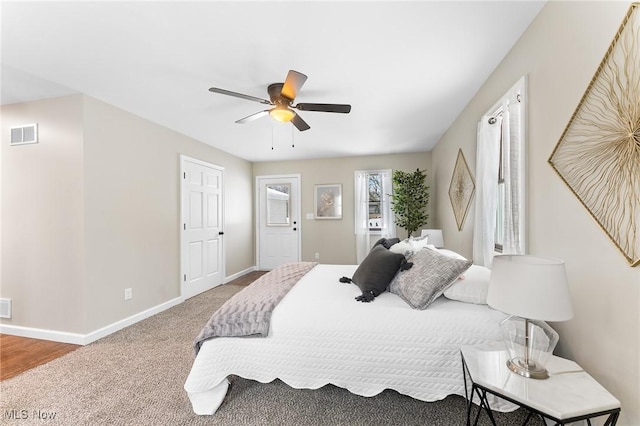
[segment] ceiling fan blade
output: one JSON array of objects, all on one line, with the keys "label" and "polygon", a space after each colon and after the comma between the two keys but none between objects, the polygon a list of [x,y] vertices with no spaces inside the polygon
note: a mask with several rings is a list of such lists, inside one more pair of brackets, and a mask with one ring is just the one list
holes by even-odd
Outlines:
[{"label": "ceiling fan blade", "polygon": [[351,105],[345,104],[333,104],[311,103],[300,103],[296,105],[295,104],[294,108],[305,111],[318,111],[322,112],[345,113],[349,113],[351,109]]},{"label": "ceiling fan blade", "polygon": [[281,91],[281,95],[291,100],[295,99],[296,95],[307,79],[307,76],[301,73],[294,70],[289,70],[288,74],[285,81]]},{"label": "ceiling fan blade", "polygon": [[265,104],[271,105],[270,101],[260,98],[231,91],[218,88],[212,87],[208,89],[211,92],[235,97],[253,101]]},{"label": "ceiling fan blade", "polygon": [[304,131],[310,129],[310,126],[297,114],[295,114],[295,115],[291,121],[296,128],[300,131]]},{"label": "ceiling fan blade", "polygon": [[255,120],[264,116],[268,114],[270,112],[267,110],[263,110],[265,111],[260,111],[243,118],[236,121],[236,123],[241,124],[247,123]]}]

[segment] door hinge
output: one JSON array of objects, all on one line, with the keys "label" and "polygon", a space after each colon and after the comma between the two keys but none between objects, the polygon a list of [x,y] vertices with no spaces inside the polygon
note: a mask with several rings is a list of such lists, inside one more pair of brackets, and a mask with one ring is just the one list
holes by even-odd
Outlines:
[{"label": "door hinge", "polygon": [[186,179],[186,172],[183,172],[183,179]]},{"label": "door hinge", "polygon": [[183,230],[186,230],[186,223],[184,223],[183,226]]},{"label": "door hinge", "polygon": [[183,280],[186,282],[186,274],[184,274]]}]

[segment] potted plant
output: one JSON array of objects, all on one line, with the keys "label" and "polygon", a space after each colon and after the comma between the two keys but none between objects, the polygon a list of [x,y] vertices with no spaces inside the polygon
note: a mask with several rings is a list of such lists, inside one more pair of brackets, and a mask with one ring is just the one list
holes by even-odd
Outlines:
[{"label": "potted plant", "polygon": [[429,202],[429,186],[426,185],[426,171],[417,170],[411,173],[398,170],[394,171],[392,176],[393,192],[391,203],[391,208],[395,215],[395,219],[396,225],[407,230],[409,237],[423,225],[427,223],[429,216],[426,210]]}]

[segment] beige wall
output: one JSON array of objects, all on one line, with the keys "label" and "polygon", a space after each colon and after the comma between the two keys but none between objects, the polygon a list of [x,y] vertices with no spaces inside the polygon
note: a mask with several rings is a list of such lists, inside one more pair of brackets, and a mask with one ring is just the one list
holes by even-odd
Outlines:
[{"label": "beige wall", "polygon": [[[83,274],[84,270],[83,185],[82,105],[80,96],[67,97],[5,106],[1,107],[2,195],[1,205],[2,211],[2,275],[0,279],[0,296],[12,299],[12,319],[1,322],[22,326],[76,332],[82,331]],[[39,143],[16,146],[9,146],[10,127],[36,123],[39,125]]]},{"label": "beige wall", "polygon": [[623,2],[549,2],[444,136],[432,153],[435,191],[436,224],[444,229],[448,246],[466,255],[471,256],[473,217],[471,212],[462,232],[457,231],[447,194],[449,182],[458,147],[462,148],[472,171],[475,167],[476,124],[482,114],[487,110],[523,75],[528,75],[528,172],[529,200],[528,215],[529,253],[557,257],[566,262],[575,314],[573,320],[553,325],[560,333],[559,353],[578,362],[622,402],[621,425],[640,425],[640,268],[631,268],[622,256],[548,164],[548,159],[612,40],[629,6]]},{"label": "beige wall", "polygon": [[[430,186],[431,169],[430,171],[431,155],[428,151],[419,153],[325,159],[319,159],[299,161],[267,162],[253,163],[253,176],[280,174],[301,174],[301,201],[302,261],[315,261],[315,252],[320,254],[319,262],[327,264],[356,264],[354,224],[354,171],[361,170],[394,169],[411,172],[417,169],[427,170],[427,181]],[[314,212],[314,184],[332,184],[342,183],[343,195],[343,216],[342,220],[307,220],[305,214]],[[398,228],[398,237],[406,237],[406,231]]]},{"label": "beige wall", "polygon": [[[180,153],[224,167],[225,199],[225,213],[226,276],[254,267],[254,253],[247,248],[253,245],[252,188],[251,163],[223,152],[90,97],[84,97],[84,127],[86,255],[86,330],[92,330],[180,296]],[[132,288],[134,297],[126,303],[123,297],[124,288]]]},{"label": "beige wall", "polygon": [[[4,106],[2,110],[2,278],[1,296],[13,298],[13,319],[1,321],[9,325],[85,334],[151,308],[180,296],[180,271],[179,232],[180,222],[179,155],[183,154],[225,167],[225,212],[226,276],[254,267],[253,241],[252,188],[252,171],[250,163],[92,98],[77,95],[68,97]],[[18,147],[9,147],[6,138],[9,126],[39,122],[41,143]],[[123,296],[124,288],[133,288],[133,299],[125,302]]]}]

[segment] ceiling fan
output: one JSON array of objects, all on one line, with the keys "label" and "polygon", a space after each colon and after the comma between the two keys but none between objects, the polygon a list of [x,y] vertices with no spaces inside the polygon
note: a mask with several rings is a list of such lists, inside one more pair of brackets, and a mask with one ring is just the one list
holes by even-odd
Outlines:
[{"label": "ceiling fan", "polygon": [[338,113],[349,113],[351,109],[351,105],[345,104],[299,103],[294,105],[293,102],[297,94],[307,79],[307,76],[294,70],[289,70],[288,74],[284,83],[274,83],[269,85],[267,89],[270,99],[268,100],[223,89],[212,87],[208,90],[212,92],[232,96],[253,101],[272,106],[273,108],[257,112],[241,119],[237,120],[236,123],[247,123],[262,117],[268,114],[274,119],[278,121],[285,122],[291,121],[296,128],[300,131],[308,130],[310,127],[293,109],[304,111],[314,111]]}]

